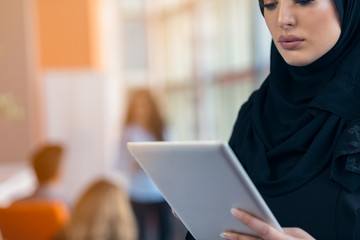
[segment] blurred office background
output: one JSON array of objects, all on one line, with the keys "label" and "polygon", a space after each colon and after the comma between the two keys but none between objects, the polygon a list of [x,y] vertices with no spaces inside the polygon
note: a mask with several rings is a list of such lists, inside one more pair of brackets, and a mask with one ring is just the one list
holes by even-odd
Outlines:
[{"label": "blurred office background", "polygon": [[35,179],[27,166],[30,153],[40,144],[47,142],[62,143],[66,149],[64,177],[60,187],[72,203],[79,193],[94,177],[105,174],[119,182],[123,181],[112,166],[119,153],[119,139],[124,118],[127,95],[131,89],[142,87],[150,88],[155,94],[175,140],[228,140],[238,111],[241,105],[260,84],[268,73],[270,38],[257,4],[256,0],[20,0],[0,0],[0,205],[9,203],[13,199],[32,191]]}]

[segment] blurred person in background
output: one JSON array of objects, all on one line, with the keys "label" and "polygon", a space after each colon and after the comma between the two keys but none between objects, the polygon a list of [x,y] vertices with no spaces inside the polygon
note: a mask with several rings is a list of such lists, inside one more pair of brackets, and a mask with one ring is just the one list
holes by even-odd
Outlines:
[{"label": "blurred person in background", "polygon": [[120,169],[128,176],[129,182],[128,191],[137,220],[139,228],[139,240],[145,240],[154,239],[152,236],[156,235],[158,240],[167,240],[171,239],[173,227],[173,220],[170,207],[164,199],[162,195],[138,164],[132,157],[128,150],[126,145],[128,142],[147,141],[163,141],[168,139],[165,129],[165,124],[154,98],[147,89],[138,89],[133,91],[130,96],[125,123],[121,140],[121,152],[119,164]]},{"label": "blurred person in background", "polygon": [[99,179],[89,186],[80,197],[76,204],[74,206],[69,224],[68,223],[55,240],[137,240],[137,230],[136,221],[126,192],[121,188],[107,180],[103,179]]},{"label": "blurred person in background", "polygon": [[31,195],[15,201],[17,202],[36,199],[51,199],[62,200],[67,204],[67,200],[59,193],[58,189],[58,185],[60,181],[62,176],[63,166],[63,154],[64,150],[61,145],[51,144],[46,144],[35,151],[31,158],[31,165],[36,176],[37,180],[37,186],[35,190]]}]

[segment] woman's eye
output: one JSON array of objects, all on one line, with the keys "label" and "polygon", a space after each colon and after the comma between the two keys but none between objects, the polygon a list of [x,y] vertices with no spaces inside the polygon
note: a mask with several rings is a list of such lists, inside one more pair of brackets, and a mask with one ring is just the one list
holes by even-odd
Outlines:
[{"label": "woman's eye", "polygon": [[[273,10],[277,7],[278,3],[279,2],[273,2],[271,3],[263,4],[263,6],[262,7],[266,9],[271,11],[272,10]],[[300,4],[298,5],[304,6],[316,0],[294,0],[295,5],[296,4]]]},{"label": "woman's eye", "polygon": [[[274,10],[278,4],[278,2],[274,2],[274,3],[263,4],[263,7],[267,9],[268,10]],[[303,1],[305,0],[301,0]]]},{"label": "woman's eye", "polygon": [[296,0],[294,1],[296,5],[297,4],[304,6],[308,4],[313,1],[315,0]]}]

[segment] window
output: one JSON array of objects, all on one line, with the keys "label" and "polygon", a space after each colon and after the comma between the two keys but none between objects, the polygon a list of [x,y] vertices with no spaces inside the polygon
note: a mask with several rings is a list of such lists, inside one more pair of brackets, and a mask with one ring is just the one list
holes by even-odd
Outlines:
[{"label": "window", "polygon": [[[264,32],[264,24],[255,0],[149,0],[143,1],[137,0],[138,13],[134,14],[135,2],[126,7],[132,9],[130,15],[125,14],[124,24],[127,34],[125,44],[129,51],[125,54],[128,70],[146,69],[143,83],[159,92],[164,112],[170,126],[178,140],[207,140],[214,139],[227,141],[229,137],[239,109],[242,103],[246,101],[252,91],[258,86],[259,82],[268,71],[268,61],[270,39],[266,29]],[[134,17],[143,20],[141,24],[134,21]]]}]

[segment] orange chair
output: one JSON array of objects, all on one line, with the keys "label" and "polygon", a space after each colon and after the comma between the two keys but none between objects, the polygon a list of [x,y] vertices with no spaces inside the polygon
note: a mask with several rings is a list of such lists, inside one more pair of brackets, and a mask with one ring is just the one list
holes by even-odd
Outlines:
[{"label": "orange chair", "polygon": [[0,208],[0,229],[2,237],[7,240],[48,240],[53,239],[56,235],[67,222],[69,219],[69,212],[66,206],[63,202],[50,200],[28,200],[15,203],[6,208]]}]

